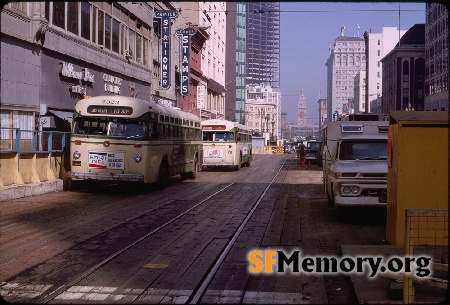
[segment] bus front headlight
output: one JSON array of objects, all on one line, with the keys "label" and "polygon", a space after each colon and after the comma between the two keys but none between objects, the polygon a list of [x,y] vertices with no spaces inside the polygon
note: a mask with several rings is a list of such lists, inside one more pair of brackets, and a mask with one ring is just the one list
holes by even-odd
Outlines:
[{"label": "bus front headlight", "polygon": [[75,151],[73,154],[73,159],[79,159],[81,157],[81,153],[79,151]]},{"label": "bus front headlight", "polygon": [[135,162],[140,162],[142,158],[143,157],[139,154],[135,154],[134,157]]}]

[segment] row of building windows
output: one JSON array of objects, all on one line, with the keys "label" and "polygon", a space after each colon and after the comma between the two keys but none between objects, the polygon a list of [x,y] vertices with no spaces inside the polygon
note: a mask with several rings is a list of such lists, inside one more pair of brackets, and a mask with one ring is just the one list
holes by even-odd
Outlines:
[{"label": "row of building windows", "polygon": [[124,56],[146,66],[149,66],[149,53],[151,29],[133,16],[127,13],[114,3],[98,2],[99,6],[94,5],[87,2],[46,2],[46,17],[49,23],[64,30],[96,44],[100,47]]}]

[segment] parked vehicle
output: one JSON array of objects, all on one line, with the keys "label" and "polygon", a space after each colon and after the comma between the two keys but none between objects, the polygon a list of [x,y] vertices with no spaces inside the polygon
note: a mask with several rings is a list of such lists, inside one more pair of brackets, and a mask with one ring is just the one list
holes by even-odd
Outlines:
[{"label": "parked vehicle", "polygon": [[388,121],[332,121],[325,125],[323,129],[324,140],[323,144],[323,185],[328,198],[329,206],[334,206],[338,220],[342,220],[344,207],[357,206],[387,206],[387,157]]},{"label": "parked vehicle", "polygon": [[308,163],[308,161],[312,163],[319,164],[320,159],[318,154],[322,141],[316,140],[311,140],[306,143],[305,159]]}]

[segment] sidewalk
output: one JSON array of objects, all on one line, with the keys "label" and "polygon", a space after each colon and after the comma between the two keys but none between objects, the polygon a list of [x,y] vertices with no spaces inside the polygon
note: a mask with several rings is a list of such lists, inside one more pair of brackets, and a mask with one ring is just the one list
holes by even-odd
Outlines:
[{"label": "sidewalk", "polygon": [[34,184],[17,184],[5,186],[0,188],[0,202],[19,198],[33,196],[42,194],[50,192],[63,191],[63,179],[58,179],[53,181],[47,181]]}]

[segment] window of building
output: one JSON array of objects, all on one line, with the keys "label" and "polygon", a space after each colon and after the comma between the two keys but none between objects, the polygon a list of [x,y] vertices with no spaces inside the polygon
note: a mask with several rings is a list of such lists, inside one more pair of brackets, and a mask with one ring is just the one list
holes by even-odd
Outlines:
[{"label": "window of building", "polygon": [[104,16],[104,12],[100,10],[98,10],[98,14],[97,33],[97,42],[100,46],[104,46],[104,22],[105,24]]},{"label": "window of building", "polygon": [[78,25],[79,25],[78,20],[78,15],[79,2],[67,2],[67,30],[72,33],[77,35],[79,34],[79,30]]},{"label": "window of building", "polygon": [[89,3],[85,2],[81,2],[81,36],[85,39],[89,40],[92,38],[90,37],[91,33],[90,31],[91,27],[90,25],[91,19],[91,11]]},{"label": "window of building", "polygon": [[136,56],[135,51],[136,48],[135,43],[135,31],[131,29],[129,29],[129,34],[128,41],[129,41],[128,45],[128,49],[129,55],[133,58],[131,59],[136,60]]},{"label": "window of building", "polygon": [[112,46],[111,50],[117,53],[119,53],[119,41],[120,25],[119,21],[117,19],[113,18],[112,21]]},{"label": "window of building", "polygon": [[[100,46],[119,54],[125,56],[125,51],[129,52],[132,59],[146,66],[150,65],[149,58],[150,54],[149,47],[150,36],[152,32],[150,27],[144,24],[129,13],[123,12],[119,7],[111,7],[110,3],[105,11],[105,3],[99,4],[86,2],[48,2],[45,4],[46,10],[46,16],[51,24],[79,36],[84,39],[89,40]],[[18,5],[21,7],[28,7],[25,5]],[[114,16],[110,13],[114,12]]]},{"label": "window of building", "polygon": [[111,49],[111,19],[112,19],[110,15],[106,14],[105,15],[105,48],[110,49]]},{"label": "window of building", "polygon": [[52,21],[53,25],[57,26],[64,29],[65,27],[65,2],[54,2],[53,5],[53,12]]}]

